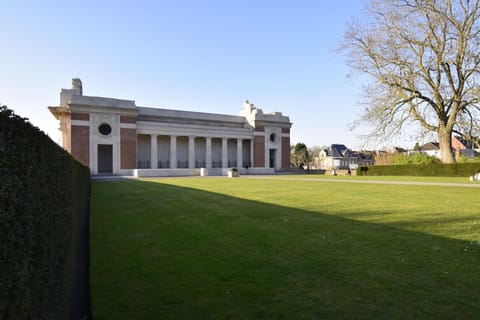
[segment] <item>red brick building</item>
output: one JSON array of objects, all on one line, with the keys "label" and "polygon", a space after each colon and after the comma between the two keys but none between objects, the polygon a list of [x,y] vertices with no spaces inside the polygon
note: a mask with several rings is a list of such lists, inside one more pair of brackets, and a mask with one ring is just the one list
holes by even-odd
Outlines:
[{"label": "red brick building", "polygon": [[60,95],[60,105],[48,108],[59,121],[63,147],[81,162],[90,167],[92,174],[146,175],[150,176],[181,175],[197,175],[202,172],[211,175],[225,175],[229,167],[236,167],[243,173],[272,173],[289,167],[290,132],[292,124],[288,117],[279,112],[265,113],[246,100],[239,115],[228,115],[136,106],[135,101],[83,95],[83,89],[81,79],[73,79],[71,89],[62,89]]}]

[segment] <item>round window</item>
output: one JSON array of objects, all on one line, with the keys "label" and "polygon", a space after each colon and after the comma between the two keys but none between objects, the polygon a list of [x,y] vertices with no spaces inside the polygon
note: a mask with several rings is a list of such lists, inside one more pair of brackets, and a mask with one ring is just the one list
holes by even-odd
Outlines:
[{"label": "round window", "polygon": [[106,136],[110,134],[112,131],[112,129],[110,125],[105,123],[103,124],[101,124],[98,129],[101,134]]},{"label": "round window", "polygon": [[270,140],[271,142],[275,142],[275,135],[273,132],[270,136]]}]

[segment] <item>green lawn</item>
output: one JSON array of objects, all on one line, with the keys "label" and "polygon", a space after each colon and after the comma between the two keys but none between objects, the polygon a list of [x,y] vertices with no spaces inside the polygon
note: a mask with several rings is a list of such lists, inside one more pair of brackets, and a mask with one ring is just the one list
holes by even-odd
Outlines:
[{"label": "green lawn", "polygon": [[360,184],[314,181],[211,178],[178,178],[138,181],[93,182],[92,189],[91,233],[91,288],[93,315],[95,319],[465,319],[478,319],[480,312],[480,188]]}]

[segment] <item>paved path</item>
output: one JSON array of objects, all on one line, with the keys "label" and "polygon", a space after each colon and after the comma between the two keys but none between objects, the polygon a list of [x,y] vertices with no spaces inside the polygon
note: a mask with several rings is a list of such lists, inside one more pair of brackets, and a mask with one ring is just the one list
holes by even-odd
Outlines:
[{"label": "paved path", "polygon": [[428,186],[438,186],[457,187],[480,188],[480,183],[459,183],[437,182],[406,181],[386,180],[363,180],[362,181],[360,177],[359,180],[343,179],[302,178],[287,178],[280,176],[269,176],[265,175],[265,176],[242,175],[241,178],[256,179],[282,180],[303,181],[331,182],[353,183],[362,184],[372,184],[395,185],[405,185]]}]

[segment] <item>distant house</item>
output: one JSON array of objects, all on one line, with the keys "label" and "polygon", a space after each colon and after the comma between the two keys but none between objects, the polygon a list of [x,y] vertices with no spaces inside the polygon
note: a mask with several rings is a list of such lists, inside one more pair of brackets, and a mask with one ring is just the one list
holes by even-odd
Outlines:
[{"label": "distant house", "polygon": [[389,153],[396,154],[406,153],[409,151],[404,148],[396,146],[394,146],[389,148],[388,148],[387,152]]},{"label": "distant house", "polygon": [[388,149],[384,150],[377,150],[373,152],[373,157],[375,166],[376,165],[390,165],[395,164],[395,159],[397,155],[406,153],[408,154],[407,150],[401,147],[393,146],[395,147],[389,147]]},{"label": "distant house", "polygon": [[319,155],[314,161],[317,168],[326,170],[339,169],[346,169],[354,165],[358,165],[358,159],[356,154],[350,150],[343,144],[332,144],[329,148],[320,150]]},{"label": "distant house", "polygon": [[[478,145],[476,142],[468,141],[467,140],[457,136],[452,136],[452,148],[455,154],[456,159],[457,158],[463,155],[464,156],[473,157],[476,153],[475,146]],[[438,142],[429,142],[419,147],[419,151],[435,157],[440,158],[440,147]]]},{"label": "distant house", "polygon": [[418,151],[434,157],[441,158],[439,142],[429,142],[425,144],[421,146],[420,146]]},{"label": "distant house", "polygon": [[356,164],[359,166],[364,166],[373,165],[375,164],[374,153],[373,151],[352,151],[353,155],[355,156],[357,160]]},{"label": "distant house", "polygon": [[478,140],[476,143],[473,141],[468,141],[458,136],[453,136],[452,139],[452,148],[454,149],[455,153],[455,157],[457,158],[461,156],[466,156],[471,157],[475,156],[475,146],[478,146]]}]

